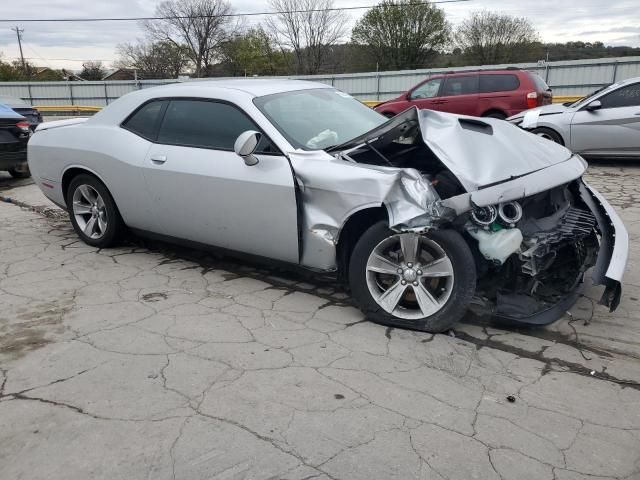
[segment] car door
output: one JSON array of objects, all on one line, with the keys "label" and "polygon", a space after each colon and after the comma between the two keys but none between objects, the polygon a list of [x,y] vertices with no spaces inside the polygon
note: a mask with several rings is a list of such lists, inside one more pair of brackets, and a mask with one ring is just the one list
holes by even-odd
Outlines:
[{"label": "car door", "polygon": [[601,107],[592,111],[589,107],[590,103],[582,107],[573,117],[571,125],[571,147],[573,151],[590,156],[621,156],[640,157],[640,82],[629,84],[595,99],[601,102]]},{"label": "car door", "polygon": [[480,114],[478,98],[479,96],[479,79],[477,74],[471,74],[467,75],[458,75],[446,77],[442,88],[440,94],[438,109],[442,111],[464,115],[476,116]]},{"label": "car door", "polygon": [[410,91],[407,97],[411,105],[414,105],[421,109],[439,110],[439,94],[443,80],[442,76],[428,80]]},{"label": "car door", "polygon": [[157,232],[169,236],[290,262],[298,262],[298,231],[296,198],[293,174],[289,163],[264,134],[256,152],[259,163],[249,167],[233,150],[234,142],[240,134],[248,130],[261,130],[240,108],[229,103],[204,99],[169,99],[155,141],[147,155],[144,172],[153,206],[154,221]]}]

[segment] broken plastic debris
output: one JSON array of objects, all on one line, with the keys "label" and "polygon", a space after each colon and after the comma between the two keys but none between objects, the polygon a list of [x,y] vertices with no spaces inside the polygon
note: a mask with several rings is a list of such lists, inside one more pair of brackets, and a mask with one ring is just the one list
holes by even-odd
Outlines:
[{"label": "broken plastic debris", "polygon": [[516,401],[516,397],[512,395],[508,395],[506,398],[508,402],[513,403],[517,402]]}]

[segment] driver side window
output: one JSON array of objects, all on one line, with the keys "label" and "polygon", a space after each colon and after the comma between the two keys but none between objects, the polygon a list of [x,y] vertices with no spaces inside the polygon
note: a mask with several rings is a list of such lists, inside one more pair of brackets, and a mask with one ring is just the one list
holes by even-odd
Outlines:
[{"label": "driver side window", "polygon": [[[171,99],[168,105],[158,133],[157,142],[164,144],[186,146],[228,151],[233,151],[234,144],[239,135],[248,130],[261,131],[247,115],[236,107],[229,104],[215,101],[194,99]],[[270,141],[267,136],[263,134],[256,153],[272,154],[279,151]]]},{"label": "driver side window", "polygon": [[411,93],[410,98],[411,100],[420,99],[425,99],[437,97],[442,82],[442,78],[438,78],[430,80],[419,86],[413,91]]},{"label": "driver side window", "polygon": [[602,109],[640,106],[640,83],[630,85],[626,86],[606,95],[599,99],[602,105]]}]

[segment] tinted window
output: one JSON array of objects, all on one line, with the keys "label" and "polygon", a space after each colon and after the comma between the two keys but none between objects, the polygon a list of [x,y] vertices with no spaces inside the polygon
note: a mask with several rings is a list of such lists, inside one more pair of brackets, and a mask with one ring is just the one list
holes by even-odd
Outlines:
[{"label": "tinted window", "polygon": [[410,99],[419,99],[432,98],[437,96],[442,82],[442,77],[437,79],[429,80],[421,85],[411,92]]},{"label": "tinted window", "polygon": [[443,91],[441,95],[444,96],[454,96],[472,94],[478,93],[478,75],[469,76],[447,77],[445,82]]},{"label": "tinted window", "polygon": [[[248,130],[260,130],[245,114],[235,107],[227,104],[210,101],[198,100],[171,100],[168,106],[159,132],[157,142],[162,143],[225,150],[233,150],[235,141],[240,134]],[[257,151],[265,153],[272,153],[276,151],[264,134]]]},{"label": "tinted window", "polygon": [[487,93],[493,92],[510,91],[518,89],[520,85],[518,77],[513,74],[486,74],[479,77],[480,92]]},{"label": "tinted window", "polygon": [[154,101],[144,105],[131,116],[123,125],[123,127],[147,139],[153,140],[155,136],[157,124],[164,102],[162,101]]},{"label": "tinted window", "polygon": [[599,99],[602,104],[602,108],[614,108],[634,106],[640,106],[640,83],[636,83],[619,89]]},{"label": "tinted window", "polygon": [[530,79],[534,82],[535,86],[538,91],[545,91],[550,90],[550,89],[546,82],[538,75],[534,73],[529,73],[530,77]]}]

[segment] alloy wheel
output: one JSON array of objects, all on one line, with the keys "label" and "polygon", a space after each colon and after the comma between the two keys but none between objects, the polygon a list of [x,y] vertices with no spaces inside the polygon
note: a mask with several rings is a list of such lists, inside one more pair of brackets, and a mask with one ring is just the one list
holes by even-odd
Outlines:
[{"label": "alloy wheel", "polygon": [[376,303],[387,312],[399,318],[413,320],[431,316],[443,308],[452,293],[454,282],[454,269],[450,259],[442,248],[434,241],[424,236],[412,233],[390,235],[377,245],[370,254],[366,267],[366,278],[368,289]]},{"label": "alloy wheel", "polygon": [[78,186],[74,192],[73,197],[72,206],[73,214],[78,226],[87,237],[94,239],[100,239],[105,235],[108,225],[108,219],[105,204],[103,199],[96,189],[90,185],[84,184]]}]

